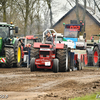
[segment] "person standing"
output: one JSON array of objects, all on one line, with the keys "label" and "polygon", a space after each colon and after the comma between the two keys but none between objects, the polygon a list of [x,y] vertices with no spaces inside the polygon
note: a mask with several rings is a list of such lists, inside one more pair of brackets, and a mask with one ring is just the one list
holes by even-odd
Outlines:
[{"label": "person standing", "polygon": [[24,56],[24,62],[27,62],[27,68],[29,68],[29,48],[30,50],[29,45],[28,43],[24,49],[23,48]]},{"label": "person standing", "polygon": [[24,49],[24,44],[22,38],[21,41],[21,47],[22,45]]}]

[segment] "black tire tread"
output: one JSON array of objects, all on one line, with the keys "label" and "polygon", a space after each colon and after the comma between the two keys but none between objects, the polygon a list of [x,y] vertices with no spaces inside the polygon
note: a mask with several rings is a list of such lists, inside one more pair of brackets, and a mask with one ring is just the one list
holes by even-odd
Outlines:
[{"label": "black tire tread", "polygon": [[12,48],[5,48],[5,52],[6,60],[5,67],[13,67],[13,63],[15,63],[14,53],[14,49]]},{"label": "black tire tread", "polygon": [[62,49],[58,49],[57,52],[57,57],[59,60],[59,71],[61,72],[65,72],[66,70],[66,48]]},{"label": "black tire tread", "polygon": [[31,48],[30,55],[30,61],[34,56],[35,59],[39,58],[39,50],[40,49],[36,48],[31,47],[30,50]]}]

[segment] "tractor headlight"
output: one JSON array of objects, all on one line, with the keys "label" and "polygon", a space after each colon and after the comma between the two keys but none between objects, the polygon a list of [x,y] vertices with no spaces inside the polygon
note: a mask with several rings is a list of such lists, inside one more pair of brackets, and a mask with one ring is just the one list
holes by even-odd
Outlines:
[{"label": "tractor headlight", "polygon": [[46,57],[49,57],[49,55],[46,55]]},{"label": "tractor headlight", "polygon": [[43,55],[40,55],[40,57],[43,57]]}]

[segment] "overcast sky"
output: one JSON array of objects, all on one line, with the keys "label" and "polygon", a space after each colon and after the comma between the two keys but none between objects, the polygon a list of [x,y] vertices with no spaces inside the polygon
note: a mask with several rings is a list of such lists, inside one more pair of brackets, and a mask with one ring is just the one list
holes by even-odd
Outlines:
[{"label": "overcast sky", "polygon": [[53,3],[52,5],[53,17],[54,22],[56,22],[68,12],[71,8],[72,7],[68,4],[70,3],[65,2],[68,0],[56,0],[58,1],[53,0],[52,4]]},{"label": "overcast sky", "polygon": [[[52,0],[52,4],[53,18],[54,22],[53,25],[55,23],[62,17],[72,8],[68,2],[66,1],[68,0]],[[93,0],[91,0],[91,5],[90,3],[92,10],[94,8],[94,4]],[[100,14],[96,8],[96,15],[99,16],[100,16],[99,14]],[[79,3],[83,5],[84,5],[83,1],[81,0],[79,0]],[[71,3],[73,6],[74,8],[75,3],[72,3],[71,1]],[[88,2],[87,5],[88,6],[89,6]],[[69,0],[69,1],[70,1],[71,0]]]}]

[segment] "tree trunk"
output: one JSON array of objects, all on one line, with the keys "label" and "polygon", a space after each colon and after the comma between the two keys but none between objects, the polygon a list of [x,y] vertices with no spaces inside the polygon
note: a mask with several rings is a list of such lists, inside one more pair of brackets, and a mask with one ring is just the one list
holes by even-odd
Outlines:
[{"label": "tree trunk", "polygon": [[52,11],[51,4],[51,0],[47,0],[47,2],[50,12],[50,22],[51,28],[53,26],[52,21]]},{"label": "tree trunk", "polygon": [[29,11],[29,0],[25,0],[26,6],[26,12],[25,19],[24,32],[24,36],[26,36],[27,32],[27,24]]},{"label": "tree trunk", "polygon": [[79,15],[78,4],[78,0],[76,0],[76,12],[77,22],[79,25]]},{"label": "tree trunk", "polygon": [[12,22],[12,7],[13,3],[12,5],[12,0],[10,0],[10,22]]},{"label": "tree trunk", "polygon": [[51,4],[50,7],[50,20],[51,28],[53,26],[52,21],[52,13]]},{"label": "tree trunk", "polygon": [[6,22],[6,0],[3,0],[2,3],[3,15],[3,22]]},{"label": "tree trunk", "polygon": [[100,9],[95,0],[94,1],[95,5],[97,8],[100,13]]},{"label": "tree trunk", "polygon": [[84,26],[82,28],[82,35],[85,29],[85,21],[86,9],[86,0],[84,0],[84,5],[83,16],[83,20]]}]

